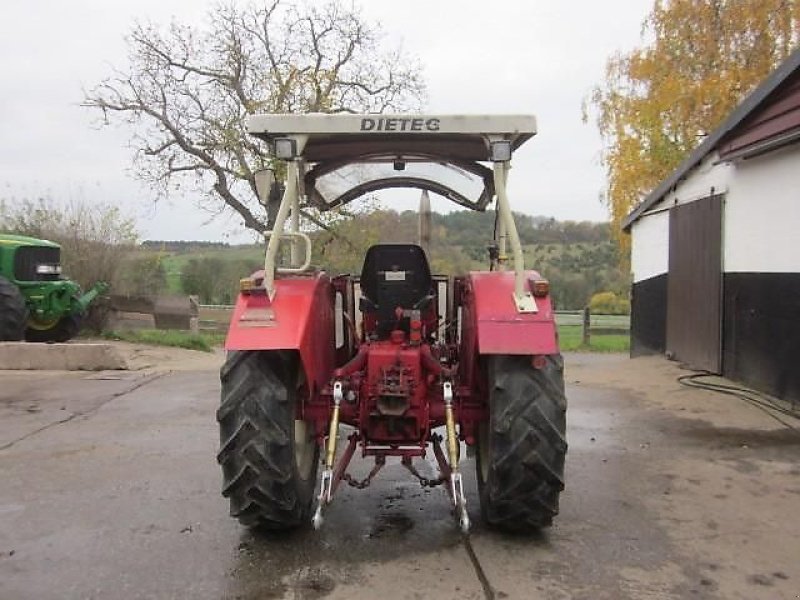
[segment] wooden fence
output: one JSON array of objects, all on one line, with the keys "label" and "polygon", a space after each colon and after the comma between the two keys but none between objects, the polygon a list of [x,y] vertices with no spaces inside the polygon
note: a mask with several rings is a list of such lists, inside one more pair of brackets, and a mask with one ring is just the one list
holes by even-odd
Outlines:
[{"label": "wooden fence", "polygon": [[[591,335],[627,335],[630,331],[630,315],[611,315],[591,314],[588,308],[580,311],[556,311],[556,320],[558,325],[571,326],[581,326],[583,342],[588,345]],[[233,307],[225,305],[199,305],[199,327],[201,331],[214,331],[223,332],[227,331]]]},{"label": "wooden fence", "polygon": [[588,346],[592,335],[630,335],[630,315],[614,315],[592,314],[589,308],[577,311],[556,311],[556,321],[558,325],[571,326],[580,326],[582,334],[582,343]]}]

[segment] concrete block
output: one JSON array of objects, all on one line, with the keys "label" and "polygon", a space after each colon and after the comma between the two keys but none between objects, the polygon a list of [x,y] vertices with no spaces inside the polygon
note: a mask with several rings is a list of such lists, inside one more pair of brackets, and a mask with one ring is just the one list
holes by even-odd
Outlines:
[{"label": "concrete block", "polygon": [[154,297],[140,296],[111,295],[111,304],[113,309],[121,312],[142,313],[146,313],[153,314],[156,301]]},{"label": "concrete block", "polygon": [[17,342],[1,342],[0,347],[0,370],[75,370],[84,371],[107,370],[124,370],[129,369],[126,360],[116,347],[110,344],[102,343],[80,343],[48,344]]},{"label": "concrete block", "polygon": [[189,297],[183,296],[160,296],[156,300],[153,312],[155,319],[155,324],[158,329],[167,329],[190,330],[191,326],[190,319],[197,316],[197,305],[192,305]]},{"label": "concrete block", "polygon": [[107,325],[107,329],[115,331],[145,329],[156,329],[155,319],[152,314],[129,312],[113,311],[109,317]]}]

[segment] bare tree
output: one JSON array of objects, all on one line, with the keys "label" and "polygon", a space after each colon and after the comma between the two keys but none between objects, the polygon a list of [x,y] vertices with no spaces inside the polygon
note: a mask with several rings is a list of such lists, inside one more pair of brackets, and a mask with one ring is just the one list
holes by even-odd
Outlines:
[{"label": "bare tree", "polygon": [[58,202],[51,198],[25,199],[0,199],[0,230],[46,239],[60,244],[62,248],[61,259],[65,275],[87,289],[100,280],[112,284],[116,283],[120,265],[124,257],[133,249],[138,237],[133,218],[111,202],[90,203],[81,199]]},{"label": "bare tree", "polygon": [[[266,218],[256,201],[254,171],[271,164],[264,145],[245,134],[244,116],[256,113],[377,112],[419,109],[426,92],[417,62],[399,48],[385,49],[379,24],[364,22],[355,5],[346,7],[342,0],[330,0],[323,4],[274,1],[267,5],[218,4],[209,14],[205,28],[197,28],[173,22],[166,30],[152,24],[136,24],[128,37],[129,71],[117,71],[86,93],[83,105],[103,112],[103,125],[120,120],[133,126],[132,144],[137,174],[165,195],[187,184],[202,192],[202,205],[214,211],[234,210],[241,216],[246,227],[262,233],[267,227]],[[304,215],[319,223],[307,210]]]}]

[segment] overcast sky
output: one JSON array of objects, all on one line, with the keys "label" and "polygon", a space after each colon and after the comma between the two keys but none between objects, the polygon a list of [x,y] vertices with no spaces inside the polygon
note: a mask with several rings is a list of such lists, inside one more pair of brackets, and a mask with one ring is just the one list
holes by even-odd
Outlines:
[{"label": "overcast sky", "polygon": [[[514,211],[574,220],[606,220],[606,211],[599,198],[604,186],[603,170],[599,163],[600,140],[594,125],[581,123],[581,100],[602,77],[606,58],[617,50],[625,51],[639,43],[641,23],[652,6],[652,0],[495,1],[449,0],[360,0],[366,18],[380,21],[390,40],[418,57],[423,65],[429,93],[428,113],[535,113],[540,132],[515,155],[509,190]],[[94,114],[79,107],[83,87],[91,87],[110,71],[111,65],[124,67],[126,51],[123,38],[135,18],[167,23],[174,17],[184,22],[200,23],[212,2],[185,0],[89,1],[4,0],[0,32],[0,132],[0,198],[34,198],[45,195],[55,198],[102,199],[121,204],[136,217],[143,239],[191,239],[245,241],[238,218],[213,218],[192,204],[190,197],[154,203],[154,194],[137,182],[131,172],[127,129],[93,129]],[[412,192],[408,203],[392,207],[415,209],[418,193]],[[434,209],[444,209],[445,203],[434,202]]]}]

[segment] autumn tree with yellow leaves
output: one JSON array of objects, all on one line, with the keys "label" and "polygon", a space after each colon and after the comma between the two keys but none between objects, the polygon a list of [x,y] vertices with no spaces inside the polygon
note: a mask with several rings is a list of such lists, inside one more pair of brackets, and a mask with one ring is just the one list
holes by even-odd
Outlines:
[{"label": "autumn tree with yellow leaves", "polygon": [[696,146],[723,121],[739,102],[797,47],[800,36],[800,0],[658,0],[642,26],[643,45],[626,53],[617,53],[607,61],[605,81],[593,89],[586,103],[596,110],[597,124],[603,140],[602,161],[607,170],[608,188],[606,196],[614,231],[624,256],[628,256],[629,238],[621,232],[621,222],[643,197],[667,177]]}]

